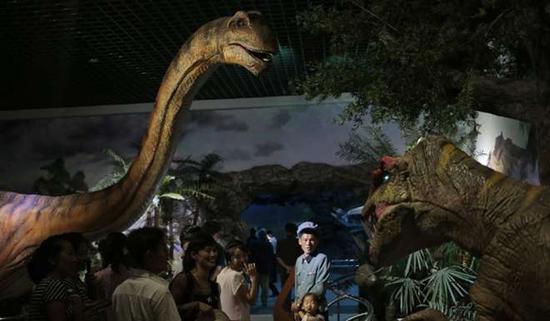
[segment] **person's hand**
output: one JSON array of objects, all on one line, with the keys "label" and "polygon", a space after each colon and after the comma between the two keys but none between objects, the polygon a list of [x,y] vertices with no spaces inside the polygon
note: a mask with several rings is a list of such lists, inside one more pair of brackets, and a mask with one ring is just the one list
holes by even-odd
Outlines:
[{"label": "person's hand", "polygon": [[300,311],[300,304],[299,304],[295,302],[293,302],[291,306],[291,310],[292,312],[296,312]]},{"label": "person's hand", "polygon": [[200,302],[198,304],[198,309],[199,311],[197,315],[197,321],[212,321],[215,319],[215,315],[213,307],[207,304]]},{"label": "person's hand", "polygon": [[245,271],[251,278],[255,278],[257,274],[257,272],[256,268],[255,263],[251,263],[249,264],[245,264]]},{"label": "person's hand", "polygon": [[213,312],[213,307],[209,305],[202,302],[198,302],[198,307],[199,313],[209,312]]}]

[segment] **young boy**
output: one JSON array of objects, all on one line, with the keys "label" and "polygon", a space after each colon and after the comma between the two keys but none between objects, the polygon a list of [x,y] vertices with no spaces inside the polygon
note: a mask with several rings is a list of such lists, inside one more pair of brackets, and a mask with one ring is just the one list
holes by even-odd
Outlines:
[{"label": "young boy", "polygon": [[315,294],[319,300],[320,311],[324,314],[326,320],[328,320],[328,315],[326,312],[325,285],[329,278],[329,272],[330,264],[326,255],[317,251],[317,248],[319,243],[317,225],[312,222],[304,222],[298,226],[297,232],[298,238],[298,242],[302,250],[303,254],[297,258],[295,268],[295,300],[291,308],[294,313],[300,311],[300,304],[305,295],[309,293]]}]

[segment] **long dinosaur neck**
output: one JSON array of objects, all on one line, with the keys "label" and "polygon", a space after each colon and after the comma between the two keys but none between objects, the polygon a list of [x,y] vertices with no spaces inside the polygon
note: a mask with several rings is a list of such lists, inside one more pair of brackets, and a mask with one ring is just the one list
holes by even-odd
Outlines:
[{"label": "long dinosaur neck", "polygon": [[[200,46],[192,43],[199,40],[192,39],[183,46],[178,55],[172,62],[164,78],[156,99],[155,105],[150,118],[148,129],[142,141],[142,145],[137,157],[133,162],[126,176],[119,182],[103,192],[103,213],[90,211],[86,224],[86,230],[91,231],[87,235],[92,237],[103,234],[110,230],[114,230],[123,228],[135,221],[144,210],[152,197],[160,181],[165,174],[169,166],[180,136],[180,129],[185,111],[191,104],[193,98],[200,87],[215,68],[217,56]],[[111,213],[105,213],[105,203],[110,205]]]}]

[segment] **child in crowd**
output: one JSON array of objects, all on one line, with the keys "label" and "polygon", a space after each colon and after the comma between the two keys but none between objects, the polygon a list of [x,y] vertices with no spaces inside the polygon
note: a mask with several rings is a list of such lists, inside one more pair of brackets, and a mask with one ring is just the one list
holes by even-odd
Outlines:
[{"label": "child in crowd", "polygon": [[241,242],[237,240],[233,240],[228,243],[226,247],[226,260],[228,265],[221,270],[217,277],[217,282],[220,288],[221,310],[233,321],[250,321],[250,305],[255,303],[257,295],[258,285],[258,280],[254,264],[249,264],[247,261],[248,252],[246,246]]},{"label": "child in crowd", "polygon": [[300,306],[300,310],[295,313],[295,321],[325,321],[324,316],[320,313],[319,309],[320,305],[319,303],[319,299],[315,293],[307,293],[303,298]]}]

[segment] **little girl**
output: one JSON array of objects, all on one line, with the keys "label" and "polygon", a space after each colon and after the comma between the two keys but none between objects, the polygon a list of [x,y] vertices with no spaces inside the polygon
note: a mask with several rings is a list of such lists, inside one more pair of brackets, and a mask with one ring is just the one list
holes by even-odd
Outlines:
[{"label": "little girl", "polygon": [[300,306],[300,310],[295,314],[295,321],[325,321],[324,316],[320,313],[319,308],[319,300],[316,294],[312,293],[307,293],[303,298]]}]

